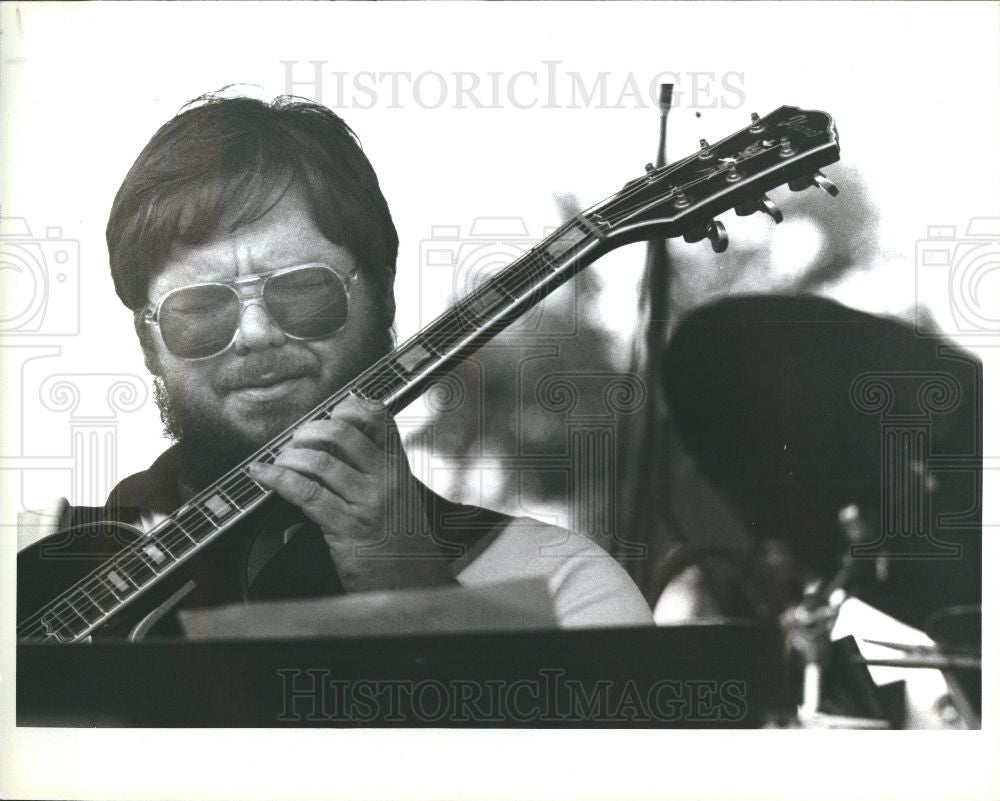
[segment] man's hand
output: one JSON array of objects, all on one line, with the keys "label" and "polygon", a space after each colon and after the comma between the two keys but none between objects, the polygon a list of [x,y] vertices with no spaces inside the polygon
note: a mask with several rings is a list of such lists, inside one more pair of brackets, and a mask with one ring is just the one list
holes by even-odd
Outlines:
[{"label": "man's hand", "polygon": [[425,507],[423,490],[411,473],[394,421],[381,405],[369,404],[352,396],[334,409],[331,420],[303,424],[272,465],[256,463],[249,466],[253,479],[301,509],[321,529],[330,548],[341,579],[347,591],[381,590],[455,583],[435,540]]}]

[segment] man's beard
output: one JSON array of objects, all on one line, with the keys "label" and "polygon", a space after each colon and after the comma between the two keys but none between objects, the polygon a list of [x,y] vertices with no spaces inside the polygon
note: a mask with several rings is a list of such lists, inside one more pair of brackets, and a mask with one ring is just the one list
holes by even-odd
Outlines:
[{"label": "man's beard", "polygon": [[[219,415],[209,415],[199,406],[189,403],[183,395],[171,395],[162,377],[154,375],[154,398],[159,410],[165,436],[178,445],[183,489],[193,492],[199,491],[235,467],[280,434],[298,419],[339,389],[339,385],[326,387],[313,404],[302,408],[290,408],[287,404],[276,403],[272,414],[267,420],[262,432],[252,436]],[[373,338],[373,348],[369,354],[358,354],[357,370],[350,374],[352,378],[392,347],[389,343]]]},{"label": "man's beard", "polygon": [[164,435],[178,445],[182,480],[186,489],[197,492],[220,477],[247,458],[295,420],[273,422],[273,435],[258,441],[248,438],[246,434],[220,417],[211,418],[196,408],[191,408],[170,394],[162,378],[157,375],[154,379],[154,397],[160,413]]}]

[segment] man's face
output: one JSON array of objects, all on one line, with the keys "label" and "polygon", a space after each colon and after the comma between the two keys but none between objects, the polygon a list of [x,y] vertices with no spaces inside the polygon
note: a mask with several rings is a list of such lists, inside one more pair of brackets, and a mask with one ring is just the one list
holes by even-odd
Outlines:
[{"label": "man's face", "polygon": [[[385,332],[373,328],[377,315],[370,287],[362,272],[351,287],[349,314],[344,328],[326,339],[306,341],[291,339],[278,328],[258,302],[244,306],[234,343],[220,355],[198,361],[180,359],[168,351],[157,331],[150,332],[145,348],[148,367],[163,380],[169,412],[189,457],[201,453],[203,465],[218,474],[269,440],[361,372],[384,352]],[[327,263],[345,279],[357,268],[352,252],[327,240],[318,230],[303,196],[293,188],[262,218],[231,233],[223,231],[213,241],[194,247],[175,245],[161,271],[149,284],[147,299],[152,305],[169,290],[195,283],[268,273],[281,268],[317,262]]]}]

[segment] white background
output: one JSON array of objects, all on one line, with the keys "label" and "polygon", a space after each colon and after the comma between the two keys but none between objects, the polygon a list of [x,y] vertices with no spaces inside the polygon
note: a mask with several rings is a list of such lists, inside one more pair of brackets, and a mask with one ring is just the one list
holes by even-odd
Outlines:
[{"label": "white background", "polygon": [[[155,129],[195,96],[237,81],[262,98],[286,92],[289,60],[297,81],[312,79],[311,60],[325,61],[323,92],[298,84],[293,91],[332,104],[355,129],[378,172],[401,236],[397,292],[399,334],[406,336],[439,310],[418,307],[420,246],[440,224],[468,227],[477,216],[523,217],[532,239],[560,220],[552,193],[572,192],[589,205],[640,173],[655,147],[656,112],[649,99],[616,101],[630,73],[645,93],[659,73],[674,73],[680,94],[669,122],[672,158],[744,125],[751,110],[765,113],[783,103],[832,112],[842,138],[843,163],[863,175],[880,216],[878,258],[829,294],[864,310],[904,314],[915,305],[915,249],[930,225],[955,225],[960,238],[970,217],[1000,216],[1000,31],[996,4],[838,4],[523,5],[7,4],[2,10],[2,215],[23,218],[38,241],[51,226],[79,244],[79,332],[3,339],[4,556],[11,555],[13,512],[66,493],[64,472],[19,471],[17,458],[66,451],[66,419],[39,405],[39,396],[21,391],[30,372],[144,374],[129,315],[113,295],[103,234],[112,198],[132,161]],[[756,733],[718,737],[645,733],[436,734],[151,732],[138,739],[123,733],[4,731],[4,795],[273,797],[311,797],[319,792],[385,798],[391,786],[408,795],[507,797],[519,789],[576,798],[643,795],[780,798],[778,781],[789,797],[840,797],[834,788],[848,784],[859,799],[905,785],[910,797],[963,797],[962,787],[981,786],[995,746],[994,726],[982,734],[886,738],[868,733]],[[606,325],[625,339],[632,328],[641,246],[632,246],[594,265],[605,286],[600,309]],[[510,76],[524,70],[544,81],[545,61],[558,61],[560,73],[579,72],[589,84],[607,70],[610,107],[543,108],[547,97],[524,79],[510,98]],[[396,109],[383,83],[372,108],[358,91],[338,98],[333,72],[366,72],[440,73],[449,87],[448,102],[436,108],[435,79],[427,79],[422,97],[403,89]],[[119,477],[145,467],[163,447],[155,407],[148,403],[118,417]],[[455,72],[502,72],[500,108],[454,108]],[[995,454],[995,349],[982,337],[966,343],[987,363],[986,455]],[[690,91],[695,80],[710,86],[710,95],[740,107],[696,108]],[[921,299],[943,326],[950,318],[949,298],[943,293]],[[3,704],[8,723],[12,712],[11,649],[3,662]],[[53,346],[45,361],[24,367],[25,346]],[[733,235],[759,236],[764,223],[732,223]],[[1000,519],[987,486],[984,522]],[[719,85],[723,73],[737,74],[738,95]],[[4,559],[2,584],[12,587],[12,559]],[[981,291],[1000,296],[995,270]],[[568,81],[556,100],[569,103]]]}]

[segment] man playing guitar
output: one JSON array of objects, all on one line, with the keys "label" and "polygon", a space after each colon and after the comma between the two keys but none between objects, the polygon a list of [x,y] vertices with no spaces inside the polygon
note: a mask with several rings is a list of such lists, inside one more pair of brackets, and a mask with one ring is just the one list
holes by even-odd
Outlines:
[{"label": "man playing guitar", "polygon": [[[131,311],[167,433],[175,443],[147,471],[128,477],[113,490],[104,509],[62,508],[59,529],[96,518],[123,521],[147,532],[233,466],[250,456],[393,349],[395,304],[393,288],[398,237],[375,174],[348,125],[324,106],[282,97],[269,104],[254,99],[210,97],[193,103],[162,127],[140,153],[116,196],[107,229],[111,269],[118,296]],[[209,582],[242,586],[267,586],[252,597],[296,597],[490,582],[540,576],[547,578],[559,623],[572,626],[651,623],[651,612],[624,570],[588,538],[534,521],[452,503],[431,492],[412,475],[394,423],[384,404],[351,393],[322,419],[300,423],[275,458],[250,462],[248,476],[301,512],[265,526],[208,571],[241,573],[238,580],[211,575]],[[112,570],[104,581],[110,595],[129,579]]]}]

